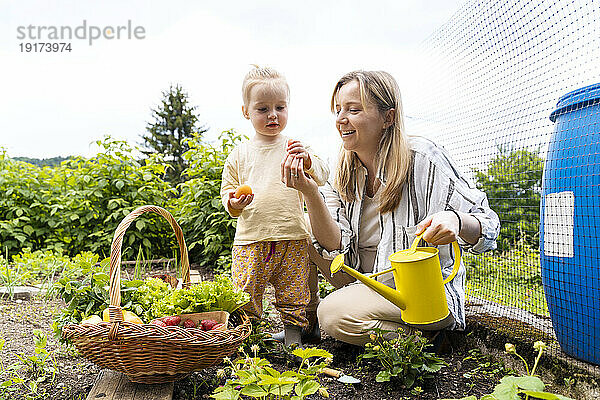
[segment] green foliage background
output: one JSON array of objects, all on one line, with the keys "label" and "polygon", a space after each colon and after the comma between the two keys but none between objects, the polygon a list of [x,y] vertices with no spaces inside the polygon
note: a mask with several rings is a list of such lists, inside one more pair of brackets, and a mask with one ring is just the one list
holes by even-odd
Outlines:
[{"label": "green foliage background", "polygon": [[[56,167],[41,167],[9,158],[5,152],[0,152],[0,244],[5,255],[15,255],[25,248],[54,251],[73,256],[86,250],[105,256],[110,255],[110,246],[116,227],[127,214],[143,204],[154,204],[168,209],[182,227],[190,251],[190,261],[212,266],[226,264],[235,230],[235,224],[220,204],[219,193],[222,167],[228,152],[240,137],[228,130],[220,138],[220,142],[216,145],[203,142],[202,136],[197,134],[187,142],[190,149],[185,155],[190,164],[185,173],[191,179],[176,188],[164,180],[168,166],[160,156],[154,154],[142,161],[136,158],[137,149],[109,137],[97,142],[103,150],[90,159],[78,157],[67,160]],[[132,260],[140,247],[147,258],[173,257],[177,248],[175,238],[169,225],[162,217],[144,213],[130,226],[124,239],[123,256]]]},{"label": "green foliage background", "polygon": [[539,232],[541,188],[543,169],[543,160],[539,155],[539,151],[530,151],[526,149],[515,149],[505,146],[498,146],[498,152],[484,170],[474,170],[477,187],[486,193],[491,207],[499,216],[501,224],[501,231],[497,242],[499,250],[506,251],[518,243],[524,242],[534,249],[538,249]]}]

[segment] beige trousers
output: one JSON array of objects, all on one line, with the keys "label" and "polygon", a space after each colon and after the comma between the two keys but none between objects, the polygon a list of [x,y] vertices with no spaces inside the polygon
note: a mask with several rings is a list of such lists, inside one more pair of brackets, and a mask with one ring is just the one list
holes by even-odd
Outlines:
[{"label": "beige trousers", "polygon": [[[394,330],[401,328],[408,330],[414,329],[401,321],[401,310],[372,289],[361,283],[355,283],[343,286],[356,280],[342,271],[337,273],[332,277],[329,271],[330,261],[321,257],[313,246],[309,243],[310,270],[309,283],[311,298],[307,309],[307,313],[316,309],[320,326],[330,337],[352,344],[361,346],[370,341],[368,330],[375,328],[387,330]],[[338,289],[319,302],[317,269],[334,286]],[[451,314],[446,319],[432,324],[413,326],[419,330],[436,331],[450,326],[455,322]]]}]

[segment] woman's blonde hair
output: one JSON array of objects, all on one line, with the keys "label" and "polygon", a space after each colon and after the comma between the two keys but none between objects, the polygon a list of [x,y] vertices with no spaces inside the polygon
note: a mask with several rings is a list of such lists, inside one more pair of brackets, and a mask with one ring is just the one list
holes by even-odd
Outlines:
[{"label": "woman's blonde hair", "polygon": [[[348,73],[341,78],[335,86],[331,100],[331,108],[334,113],[336,109],[336,97],[341,87],[352,81],[358,81],[360,91],[361,101],[364,108],[367,102],[372,102],[383,115],[390,110],[395,110],[393,121],[389,127],[385,128],[381,136],[375,160],[377,171],[382,173],[385,178],[385,184],[380,195],[379,210],[382,213],[390,212],[397,208],[401,200],[402,192],[402,187],[406,180],[411,160],[411,154],[405,132],[403,112],[400,91],[395,80],[390,74],[383,71],[364,71],[360,70]],[[342,148],[340,154],[334,180],[334,186],[344,200],[350,202],[355,200],[361,194],[357,194],[357,178],[356,173],[361,163],[356,153]]]},{"label": "woman's blonde hair", "polygon": [[283,88],[289,100],[289,86],[284,76],[277,71],[269,67],[261,67],[252,63],[253,68],[248,72],[244,78],[242,86],[242,92],[243,102],[246,107],[248,106],[251,89],[258,84],[265,84],[269,85],[271,89],[276,89]]}]

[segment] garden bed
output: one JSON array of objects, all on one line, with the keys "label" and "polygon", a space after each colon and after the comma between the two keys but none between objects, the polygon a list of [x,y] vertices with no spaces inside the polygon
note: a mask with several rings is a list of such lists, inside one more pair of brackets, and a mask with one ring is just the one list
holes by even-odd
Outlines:
[{"label": "garden bed", "polygon": [[[332,398],[345,399],[398,399],[403,397],[424,399],[457,398],[471,394],[489,393],[499,377],[500,365],[490,362],[483,356],[474,357],[464,361],[465,357],[470,356],[469,349],[461,345],[455,345],[451,353],[442,357],[450,365],[442,369],[436,378],[422,388],[424,392],[416,396],[392,383],[378,383],[374,380],[378,370],[373,367],[357,365],[356,359],[362,349],[326,337],[319,347],[328,351],[334,355],[332,367],[338,369],[361,380],[361,384],[353,385],[339,383],[334,378],[322,377],[322,381]],[[53,382],[51,374],[47,375],[46,380],[40,383],[38,393],[42,394],[40,398],[58,400],[85,399],[100,371],[98,367],[79,357],[65,347],[56,343],[52,336],[51,320],[53,314],[64,304],[59,301],[35,300],[18,302],[3,300],[0,304],[0,335],[7,341],[1,355],[5,367],[18,361],[17,354],[30,355],[34,354],[33,329],[41,329],[50,338],[46,349],[54,355],[58,371]],[[223,383],[223,379],[217,378],[216,371],[221,367],[215,367],[194,374],[189,378],[176,382],[174,400],[207,398],[218,385]],[[294,369],[294,364],[281,357],[268,357],[277,370]],[[20,399],[32,394],[30,390],[22,388],[11,398]],[[463,338],[453,337],[453,343],[461,342]],[[24,371],[20,374],[26,379],[31,375]]]},{"label": "garden bed", "polygon": [[[358,362],[357,358],[362,352],[362,348],[346,344],[325,336],[319,347],[333,354],[332,368],[338,369],[361,380],[360,384],[353,385],[340,383],[335,379],[320,375],[321,383],[327,388],[330,398],[341,399],[433,399],[456,398],[472,395],[480,396],[491,392],[501,377],[507,373],[502,362],[482,354],[475,346],[469,334],[464,332],[449,334],[451,345],[442,357],[448,365],[440,370],[434,377],[418,388],[407,389],[395,381],[380,383],[374,380],[379,370],[377,363]],[[23,385],[8,397],[16,399],[33,398],[62,400],[85,399],[99,372],[99,368],[74,354],[72,350],[58,344],[52,335],[52,316],[65,304],[61,301],[36,298],[28,301],[0,300],[0,338],[5,339],[5,346],[1,353],[4,369],[20,360],[16,356],[27,357],[34,355],[34,330],[39,329],[48,337],[47,351],[53,355],[55,363],[47,360],[46,367],[57,367],[55,378],[48,370],[35,391]],[[216,372],[224,366],[217,366],[191,375],[190,377],[175,383],[174,400],[209,398],[215,388],[226,381]],[[281,351],[263,357],[267,358],[278,371],[294,370],[298,366]],[[30,371],[20,370],[19,375],[26,381],[35,381],[34,373],[44,376],[41,366],[32,365]],[[271,313],[268,317],[273,323],[274,329],[279,326],[278,317]],[[268,290],[266,298],[273,300],[272,290]],[[315,394],[309,398],[323,398]],[[546,389],[557,391],[555,387]]]}]

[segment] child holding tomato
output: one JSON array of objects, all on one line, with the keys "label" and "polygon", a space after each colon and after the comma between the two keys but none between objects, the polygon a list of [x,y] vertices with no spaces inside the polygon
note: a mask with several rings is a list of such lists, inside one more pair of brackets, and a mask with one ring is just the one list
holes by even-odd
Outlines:
[{"label": "child holding tomato", "polygon": [[309,325],[304,311],[310,299],[308,284],[309,268],[308,245],[309,231],[304,216],[304,202],[302,194],[298,191],[287,187],[282,181],[282,161],[290,154],[302,161],[305,172],[322,186],[328,178],[328,169],[325,163],[308,151],[301,142],[289,139],[281,134],[287,123],[288,114],[289,88],[284,76],[272,69],[255,66],[244,78],[242,89],[243,100],[242,113],[252,124],[256,134],[251,139],[236,146],[227,158],[222,175],[221,193],[223,204],[231,216],[238,219],[232,253],[232,277],[236,285],[251,295],[251,302],[244,308],[253,317],[260,318],[262,311],[262,297],[267,284],[271,283],[275,290],[275,307],[280,313],[284,326],[286,345],[301,344],[301,331]]}]

